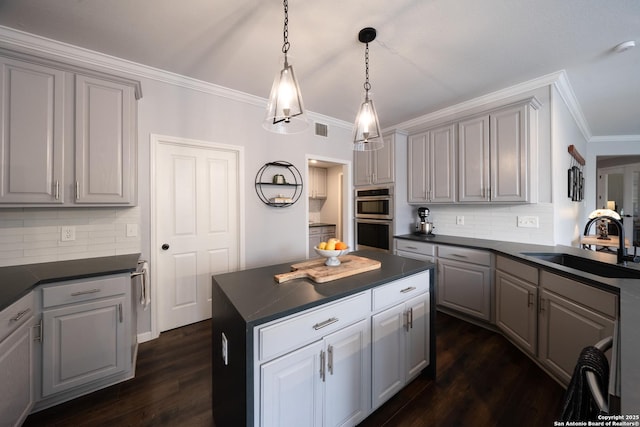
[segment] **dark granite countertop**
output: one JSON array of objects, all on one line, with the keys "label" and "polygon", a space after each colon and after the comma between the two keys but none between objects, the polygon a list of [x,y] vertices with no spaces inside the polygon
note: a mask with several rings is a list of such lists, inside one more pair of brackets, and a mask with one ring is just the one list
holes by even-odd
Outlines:
[{"label": "dark granite countertop", "polygon": [[[616,258],[615,254],[585,250],[579,248],[560,245],[551,246],[506,242],[450,236],[432,236],[408,234],[394,237],[401,239],[426,242],[436,244],[452,245],[470,248],[490,250],[497,254],[509,256],[543,269],[578,280],[599,288],[618,293],[620,305],[620,315],[619,324],[620,336],[621,401],[623,414],[638,414],[640,410],[640,361],[640,304],[640,279],[630,279],[606,278],[548,262],[521,253],[526,252],[567,253],[596,261],[612,264],[616,264]],[[625,268],[640,271],[640,265],[629,263]]]},{"label": "dark granite countertop", "polygon": [[314,222],[316,223],[309,223],[309,228],[319,227],[330,226],[336,226],[336,224],[332,223]]},{"label": "dark granite countertop", "polygon": [[274,275],[290,271],[291,263],[287,263],[212,276],[214,280],[249,326],[253,326],[357,293],[416,273],[434,268],[434,264],[396,256],[387,253],[371,251],[357,251],[353,254],[381,261],[382,265],[380,269],[354,275],[346,278],[318,284],[309,279],[296,279],[279,284],[274,280]]},{"label": "dark granite countertop", "polygon": [[110,274],[126,273],[135,271],[140,254],[129,254],[125,255],[91,258],[14,266],[0,268],[0,310],[4,309],[25,295],[36,286],[47,283],[92,277]]}]

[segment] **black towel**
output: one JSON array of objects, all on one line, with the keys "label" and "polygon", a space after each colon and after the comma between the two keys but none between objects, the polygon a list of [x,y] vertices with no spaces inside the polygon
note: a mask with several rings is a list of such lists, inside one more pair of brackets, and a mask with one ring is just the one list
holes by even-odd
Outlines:
[{"label": "black towel", "polygon": [[592,346],[583,349],[579,357],[566,393],[561,418],[564,421],[584,421],[595,420],[597,416],[601,412],[591,394],[586,377],[586,372],[590,371],[595,374],[599,388],[603,393],[606,399],[606,392],[609,379],[609,366],[607,358],[602,351]]}]

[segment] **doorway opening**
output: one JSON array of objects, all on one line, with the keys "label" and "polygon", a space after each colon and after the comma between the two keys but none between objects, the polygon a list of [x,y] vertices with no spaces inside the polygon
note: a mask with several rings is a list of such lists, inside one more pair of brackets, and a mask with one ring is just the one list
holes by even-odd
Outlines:
[{"label": "doorway opening", "polygon": [[308,238],[308,249],[307,258],[317,256],[313,249],[320,241],[326,241],[329,237],[334,237],[346,243],[349,247],[353,247],[352,213],[351,180],[351,163],[343,160],[339,160],[309,155],[307,159],[307,209],[309,229]]}]

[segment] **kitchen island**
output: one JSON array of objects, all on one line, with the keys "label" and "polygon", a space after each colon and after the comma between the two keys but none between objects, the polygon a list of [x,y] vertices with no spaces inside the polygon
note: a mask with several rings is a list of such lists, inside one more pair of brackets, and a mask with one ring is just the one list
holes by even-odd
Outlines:
[{"label": "kitchen island", "polygon": [[[359,251],[352,254],[380,261],[382,268],[325,283],[317,284],[306,278],[277,284],[273,276],[290,271],[289,263],[212,276],[212,342],[213,412],[216,423],[220,425],[267,425],[293,419],[281,413],[275,418],[270,416],[282,407],[292,412],[303,411],[307,419],[328,419],[335,414],[334,408],[352,399],[342,399],[337,402],[324,402],[335,397],[331,387],[342,390],[346,387],[359,396],[353,404],[357,409],[353,415],[353,422],[358,422],[372,411],[377,402],[381,403],[422,370],[433,377],[435,373],[435,336],[434,332],[435,302],[433,295],[434,265],[381,252]],[[311,402],[305,400],[304,395],[296,396],[296,401],[276,402],[272,392],[264,392],[273,380],[286,385],[285,374],[277,371],[279,360],[289,367],[304,366],[297,374],[301,392],[308,390],[307,383],[313,389]],[[395,359],[400,363],[397,370],[386,364],[388,369],[377,370],[376,366]],[[349,375],[341,381],[338,372],[346,366]],[[384,376],[395,372],[401,378],[395,379]],[[306,351],[310,352],[309,359],[298,359]],[[342,357],[340,351],[348,348],[347,356]],[[384,321],[384,326],[377,326],[376,321]],[[397,329],[384,327],[395,324]],[[388,349],[393,344],[402,346]]]}]

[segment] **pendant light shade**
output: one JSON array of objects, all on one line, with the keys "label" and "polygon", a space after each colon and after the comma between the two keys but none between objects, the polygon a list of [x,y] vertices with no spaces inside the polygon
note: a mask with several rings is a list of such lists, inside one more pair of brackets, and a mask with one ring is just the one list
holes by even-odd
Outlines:
[{"label": "pendant light shade", "polygon": [[284,55],[284,64],[282,69],[276,74],[271,91],[267,107],[266,117],[263,123],[264,128],[275,133],[286,134],[296,133],[304,131],[308,126],[308,122],[304,110],[301,92],[292,67],[289,63],[287,55],[290,45],[288,41],[288,1],[284,0],[284,11],[285,15],[283,35],[284,43],[283,41],[282,51]]},{"label": "pendant light shade", "polygon": [[362,29],[359,33],[358,38],[360,42],[365,43],[365,77],[364,90],[365,88],[364,100],[359,109],[354,126],[354,133],[353,137],[354,151],[370,151],[379,149],[383,147],[383,142],[377,113],[370,93],[371,85],[369,82],[369,48],[368,43],[374,40],[376,36],[376,29],[369,27]]}]

